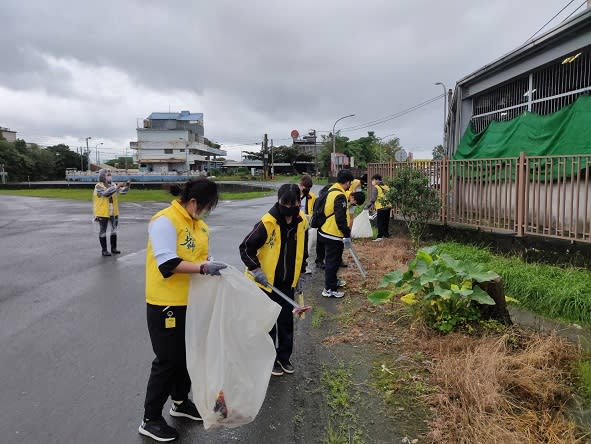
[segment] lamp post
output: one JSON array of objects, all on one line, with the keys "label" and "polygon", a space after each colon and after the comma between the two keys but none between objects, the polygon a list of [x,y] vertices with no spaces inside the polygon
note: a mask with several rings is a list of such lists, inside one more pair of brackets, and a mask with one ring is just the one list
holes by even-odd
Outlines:
[{"label": "lamp post", "polygon": [[444,149],[444,152],[447,152],[445,145],[446,139],[446,130],[445,132],[446,124],[447,100],[447,90],[445,85],[441,82],[436,82],[435,85],[441,85],[443,89],[444,106],[443,115],[443,143],[442,145]]},{"label": "lamp post", "polygon": [[88,170],[89,173],[90,171],[90,154],[88,143],[89,140],[93,138],[91,137],[90,136],[85,138],[86,142],[86,152],[88,159],[87,157],[88,166],[87,164]]},{"label": "lamp post", "polygon": [[333,126],[332,139],[333,137],[333,159],[332,157],[333,170],[336,174],[337,167],[336,169],[336,139],[335,128],[337,123],[343,119],[355,116],[355,114],[349,114],[351,115],[344,116],[336,120]]},{"label": "lamp post", "polygon": [[95,156],[97,167],[99,164],[99,156],[98,147],[99,145],[103,145],[102,141],[101,143],[97,143],[95,147]]}]

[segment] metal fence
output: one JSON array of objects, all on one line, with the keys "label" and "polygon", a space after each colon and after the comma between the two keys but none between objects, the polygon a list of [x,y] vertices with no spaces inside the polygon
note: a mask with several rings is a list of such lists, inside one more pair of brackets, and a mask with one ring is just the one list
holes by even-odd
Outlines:
[{"label": "metal fence", "polygon": [[409,167],[422,171],[429,179],[430,186],[439,189],[442,205],[437,222],[457,226],[469,226],[496,232],[512,233],[518,236],[530,235],[591,242],[591,184],[590,169],[591,155],[551,156],[526,156],[522,153],[518,158],[498,158],[471,160],[447,160],[435,161],[376,163],[368,165],[368,178],[378,173],[386,180],[395,176],[400,169]]}]

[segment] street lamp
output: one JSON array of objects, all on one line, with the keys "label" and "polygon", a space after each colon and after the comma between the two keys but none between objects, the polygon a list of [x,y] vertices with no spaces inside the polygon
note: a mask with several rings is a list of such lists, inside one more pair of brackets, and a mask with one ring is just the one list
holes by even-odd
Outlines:
[{"label": "street lamp", "polygon": [[90,153],[88,143],[89,140],[93,138],[91,137],[90,136],[85,138],[86,142],[86,150],[88,166],[88,172],[90,172]]},{"label": "street lamp", "polygon": [[446,121],[447,101],[447,90],[445,85],[441,82],[436,82],[435,85],[441,85],[443,89],[444,95],[443,93],[444,100],[443,121],[443,144],[444,152],[447,152],[445,145],[446,139],[445,129],[446,127]]},{"label": "street lamp", "polygon": [[335,128],[337,123],[343,119],[355,116],[355,114],[349,114],[351,115],[344,116],[336,120],[333,126],[332,139],[333,137],[333,157],[332,161],[334,168],[334,172],[336,172],[336,139]]},{"label": "street lamp", "polygon": [[102,141],[101,143],[97,143],[95,147],[95,156],[97,167],[99,163],[99,158],[98,147],[99,145],[103,145]]}]

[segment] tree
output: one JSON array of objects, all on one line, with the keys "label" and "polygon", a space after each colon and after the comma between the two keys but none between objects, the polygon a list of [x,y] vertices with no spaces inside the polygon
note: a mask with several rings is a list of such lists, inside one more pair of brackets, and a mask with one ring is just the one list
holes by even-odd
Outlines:
[{"label": "tree", "polygon": [[437,190],[431,187],[429,182],[429,178],[423,171],[408,167],[403,167],[397,171],[393,179],[388,182],[390,188],[384,194],[383,200],[387,205],[397,209],[408,228],[412,243],[414,248],[418,249],[422,238],[426,230],[429,221],[433,219],[438,213],[441,207],[439,196]]},{"label": "tree", "polygon": [[444,145],[438,144],[440,145],[435,146],[432,151],[432,156],[433,160],[441,160],[444,158],[445,154],[445,150],[443,146]]},{"label": "tree", "polygon": [[400,139],[398,137],[394,137],[386,142],[380,144],[379,149],[380,147],[380,157],[378,161],[383,162],[389,162],[395,159],[394,157],[396,152],[401,151],[402,147],[400,143]]}]

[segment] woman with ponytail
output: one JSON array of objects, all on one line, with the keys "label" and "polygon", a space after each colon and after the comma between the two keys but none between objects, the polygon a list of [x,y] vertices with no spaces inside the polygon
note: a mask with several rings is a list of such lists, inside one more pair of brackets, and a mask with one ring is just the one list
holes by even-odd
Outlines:
[{"label": "woman with ponytail", "polygon": [[149,227],[146,264],[146,285],[147,323],[153,350],[156,356],[153,361],[146,392],[144,417],[139,429],[139,433],[159,441],[171,441],[178,437],[177,431],[166,423],[162,415],[162,410],[169,396],[173,402],[170,412],[171,416],[188,418],[197,421],[201,419],[196,407],[188,397],[191,381],[186,367],[185,342],[185,321],[190,283],[190,274],[198,273],[204,275],[218,276],[226,264],[209,261],[208,252],[209,231],[205,219],[218,203],[218,191],[216,183],[205,178],[188,181],[184,186],[172,185],[169,192],[177,197],[169,206],[152,217]]}]

